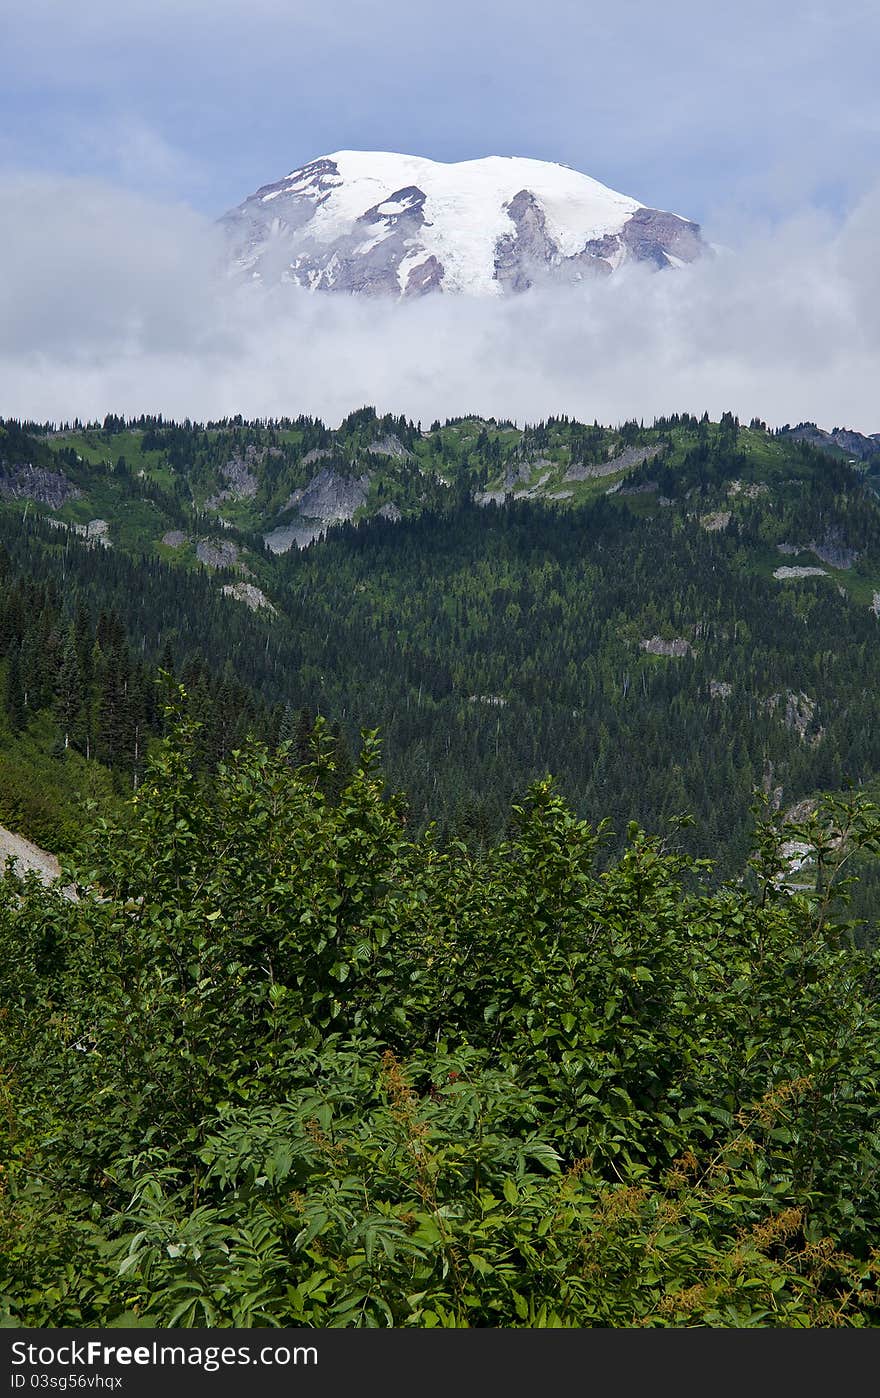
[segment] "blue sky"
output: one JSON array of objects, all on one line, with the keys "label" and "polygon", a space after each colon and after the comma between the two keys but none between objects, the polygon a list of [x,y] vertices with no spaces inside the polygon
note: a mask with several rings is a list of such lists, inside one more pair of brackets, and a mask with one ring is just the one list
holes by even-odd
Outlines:
[{"label": "blue sky", "polygon": [[181,200],[216,216],[255,188],[314,156],[339,148],[398,149],[448,161],[498,152],[561,160],[650,204],[674,208],[715,228],[745,217],[776,221],[795,204],[845,212],[874,181],[880,160],[880,111],[875,67],[880,45],[880,9],[874,0],[781,0],[718,6],[692,0],[602,0],[415,3],[332,0],[323,5],[275,0],[31,0],[8,3],[4,26],[4,81],[0,95],[0,168],[105,179],[149,195]]},{"label": "blue sky", "polygon": [[[609,422],[685,410],[879,431],[880,364],[880,103],[876,73],[880,28],[878,0],[743,0],[720,7],[705,0],[489,0],[422,4],[410,0],[63,0],[4,0],[0,97],[0,414],[56,419],[142,411],[197,417],[315,413],[332,422],[363,403],[425,419],[474,411],[523,421],[558,412]],[[302,293],[271,302],[237,296],[223,277],[214,219],[254,190],[312,158],[341,148],[394,149],[448,161],[499,153],[562,161],[644,202],[695,218],[724,253],[680,274],[626,276],[556,299],[535,294],[480,303],[440,295],[406,307]]]}]

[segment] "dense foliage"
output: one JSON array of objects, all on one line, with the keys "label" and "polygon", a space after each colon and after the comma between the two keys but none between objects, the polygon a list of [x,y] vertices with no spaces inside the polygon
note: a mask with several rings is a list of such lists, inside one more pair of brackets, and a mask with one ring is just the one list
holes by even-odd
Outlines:
[{"label": "dense foliage", "polygon": [[876,1324],[880,1231],[880,1059],[876,963],[835,920],[835,887],[851,858],[877,854],[878,810],[863,801],[830,805],[800,836],[814,844],[816,891],[788,893],[779,822],[764,822],[746,882],[718,888],[669,842],[629,829],[625,852],[598,869],[605,831],[580,821],[546,780],[514,808],[506,839],[478,853],[409,829],[406,803],[383,793],[375,738],[368,734],[357,770],[340,794],[327,728],[317,725],[307,765],[255,743],[232,754],[212,783],[198,778],[198,732],[182,717],[156,746],[127,820],[101,828],[75,871],[79,902],[10,875],[0,885],[0,1024],[5,1162],[0,1199],[0,1292],[8,1323],[21,1325],[594,1326],[820,1326]]}]

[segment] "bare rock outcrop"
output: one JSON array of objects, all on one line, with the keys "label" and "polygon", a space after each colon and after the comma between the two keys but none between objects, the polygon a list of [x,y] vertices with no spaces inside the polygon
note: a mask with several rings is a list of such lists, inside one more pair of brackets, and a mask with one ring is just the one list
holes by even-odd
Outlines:
[{"label": "bare rock outcrop", "polygon": [[344,475],[331,468],[324,468],[303,488],[293,493],[286,504],[288,508],[296,507],[298,514],[304,519],[321,521],[325,523],[349,520],[366,501],[371,478],[368,473],[357,477]]},{"label": "bare rock outcrop", "polygon": [[840,570],[850,570],[861,556],[861,552],[847,545],[839,531],[829,531],[821,541],[811,541],[805,544],[782,542],[777,544],[777,551],[784,555],[793,556],[804,553],[811,553],[828,566]]},{"label": "bare rock outcrop", "polygon": [[782,435],[796,440],[803,441],[817,448],[831,452],[836,456],[843,451],[852,461],[868,461],[880,451],[880,433],[870,436],[845,428],[836,428],[829,432],[820,428],[814,423],[802,423],[793,428],[784,429]]},{"label": "bare rock outcrop", "polygon": [[411,459],[412,455],[400,440],[396,434],[389,433],[370,444],[367,449],[371,454],[388,456],[397,460],[404,460]]},{"label": "bare rock outcrop", "polygon": [[[813,723],[817,709],[817,702],[803,691],[788,691],[772,694],[761,704],[765,711],[774,714],[778,713],[786,727],[796,732],[801,740],[806,740],[807,733]],[[824,734],[824,729],[818,728],[811,740],[813,744],[819,742]]]},{"label": "bare rock outcrop", "polygon": [[745,482],[739,479],[734,479],[728,484],[727,495],[732,498],[741,496],[747,499],[754,499],[769,493],[769,488],[765,482]]},{"label": "bare rock outcrop", "polygon": [[322,539],[326,533],[326,526],[314,521],[294,520],[288,524],[279,526],[264,535],[264,541],[272,553],[279,554],[284,553],[295,547],[302,549]]},{"label": "bare rock outcrop", "polygon": [[655,458],[663,449],[662,443],[639,447],[634,446],[625,448],[622,452],[608,461],[596,463],[573,464],[563,478],[567,483],[605,477],[639,466]]},{"label": "bare rock outcrop", "polygon": [[546,457],[516,457],[506,465],[503,481],[504,491],[512,491],[519,485],[528,484],[535,470],[547,467],[552,467],[553,463]]},{"label": "bare rock outcrop", "polygon": [[731,511],[718,510],[720,511],[711,512],[700,516],[699,521],[701,527],[709,532],[718,532],[724,530],[729,524],[732,517]]},{"label": "bare rock outcrop", "polygon": [[235,567],[239,559],[239,549],[237,544],[230,540],[206,539],[199,541],[196,546],[196,554],[198,561],[211,568],[230,568]]},{"label": "bare rock outcrop", "polygon": [[243,603],[253,611],[267,608],[270,613],[275,614],[276,609],[259,587],[244,581],[239,581],[233,584],[224,585],[221,590],[223,594]]},{"label": "bare rock outcrop", "polygon": [[0,826],[0,876],[5,871],[8,861],[13,860],[16,871],[21,874],[34,872],[44,884],[49,884],[59,877],[61,867],[56,857],[32,843],[31,841]]},{"label": "bare rock outcrop", "polygon": [[227,486],[206,501],[206,509],[218,509],[226,501],[234,501],[253,498],[257,492],[259,484],[254,468],[265,459],[267,448],[258,448],[253,444],[247,444],[243,456],[237,454],[220,468],[220,473],[227,482]]},{"label": "bare rock outcrop", "polygon": [[641,648],[650,654],[671,657],[683,657],[693,653],[693,648],[685,638],[677,638],[666,640],[657,635],[649,638],[641,639],[640,644]]},{"label": "bare rock outcrop", "polygon": [[772,572],[775,579],[784,581],[800,579],[817,576],[827,576],[826,570],[820,567],[806,566],[780,566]]},{"label": "bare rock outcrop", "polygon": [[848,570],[852,568],[861,556],[860,551],[853,548],[846,544],[841,536],[836,533],[828,533],[822,541],[810,543],[810,549],[820,561],[835,569]]},{"label": "bare rock outcrop", "polygon": [[343,474],[331,467],[325,467],[303,488],[293,492],[286,503],[285,509],[296,509],[296,516],[288,522],[281,524],[264,535],[264,541],[273,553],[284,553],[294,547],[303,548],[323,537],[329,525],[351,520],[358,509],[365,505],[372,477],[367,472],[357,477]]},{"label": "bare rock outcrop", "polygon": [[85,524],[75,523],[68,523],[50,517],[46,522],[53,528],[69,531],[82,539],[86,547],[91,548],[98,546],[106,548],[112,547],[109,522],[99,518],[94,519]]},{"label": "bare rock outcrop", "polygon": [[[519,292],[527,290],[538,280],[545,280],[550,272],[558,274],[563,263],[558,246],[548,233],[545,214],[538,200],[530,190],[522,189],[504,207],[513,226],[513,232],[501,236],[496,243],[494,261],[494,277],[505,292]],[[611,270],[610,265],[590,252],[582,255],[584,271],[608,275]]]},{"label": "bare rock outcrop", "polygon": [[0,497],[7,499],[18,499],[29,500],[56,510],[69,501],[81,498],[82,492],[66,478],[63,474],[30,464],[10,465],[0,464]]}]

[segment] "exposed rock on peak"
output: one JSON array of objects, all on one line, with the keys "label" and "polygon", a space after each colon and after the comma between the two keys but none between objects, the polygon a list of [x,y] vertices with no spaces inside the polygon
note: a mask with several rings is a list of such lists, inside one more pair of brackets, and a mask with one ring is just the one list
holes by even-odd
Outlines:
[{"label": "exposed rock on peak", "polygon": [[796,427],[783,429],[782,434],[835,454],[844,453],[852,460],[867,461],[880,453],[880,433],[870,436],[845,428],[834,428],[831,432],[820,428],[814,422],[799,423]]}]

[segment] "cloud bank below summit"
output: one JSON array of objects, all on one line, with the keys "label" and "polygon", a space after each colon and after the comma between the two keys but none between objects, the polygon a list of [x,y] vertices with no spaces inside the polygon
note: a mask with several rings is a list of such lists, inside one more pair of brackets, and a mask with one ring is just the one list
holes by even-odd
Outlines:
[{"label": "cloud bank below summit", "polygon": [[773,425],[809,419],[868,432],[880,431],[876,387],[880,379],[880,289],[875,254],[880,188],[862,201],[842,224],[809,212],[769,229],[754,228],[730,250],[681,271],[654,274],[637,268],[600,283],[486,301],[437,294],[406,305],[313,295],[295,288],[274,295],[235,286],[224,276],[217,230],[188,208],[159,204],[99,183],[39,177],[8,179],[0,198],[0,414],[44,421],[156,412],[201,420],[240,413],[247,417],[313,414],[332,424],[364,402],[425,421],[471,412],[529,422],[552,413],[610,422],[680,411],[758,415]]}]

